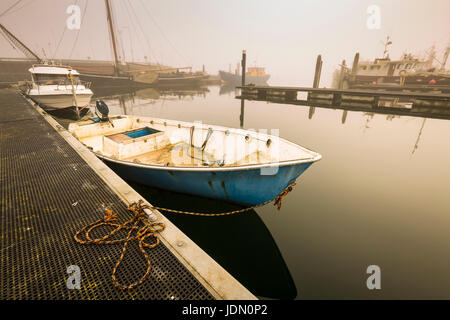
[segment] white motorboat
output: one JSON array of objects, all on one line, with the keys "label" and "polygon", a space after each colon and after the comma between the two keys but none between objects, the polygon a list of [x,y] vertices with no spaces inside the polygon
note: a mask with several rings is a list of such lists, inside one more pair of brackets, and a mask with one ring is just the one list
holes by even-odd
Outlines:
[{"label": "white motorboat", "polygon": [[93,93],[88,83],[82,82],[79,78],[79,73],[70,67],[66,66],[44,65],[34,65],[28,70],[31,74],[31,82],[26,89],[26,94],[33,100],[41,105],[45,109],[61,109],[69,107],[82,107],[90,103]]}]

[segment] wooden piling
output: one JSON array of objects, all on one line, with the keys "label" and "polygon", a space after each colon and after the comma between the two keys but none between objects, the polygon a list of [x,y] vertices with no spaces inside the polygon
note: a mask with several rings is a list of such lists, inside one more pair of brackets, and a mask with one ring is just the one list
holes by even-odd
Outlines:
[{"label": "wooden piling", "polygon": [[313,116],[315,112],[315,107],[310,107],[308,115],[308,119],[312,119]]},{"label": "wooden piling", "polygon": [[334,93],[333,96],[332,101],[332,105],[338,107],[341,105],[342,101],[342,94],[338,93]]},{"label": "wooden piling", "polygon": [[346,62],[347,61],[343,60],[341,65],[340,76],[339,75],[338,89],[343,89],[343,84],[345,73],[346,66]]},{"label": "wooden piling", "polygon": [[242,52],[242,59],[241,63],[242,67],[242,86],[245,86],[245,81],[246,65],[246,52],[244,49]]},{"label": "wooden piling", "polygon": [[239,116],[240,120],[240,128],[243,128],[244,126],[244,115],[245,103],[245,99],[241,99],[241,103],[240,118]]},{"label": "wooden piling", "polygon": [[[316,64],[315,73],[313,83],[313,88],[318,88],[319,86],[321,73],[322,67],[322,63],[323,63],[320,53],[317,57]],[[310,120],[315,112],[315,107],[313,106],[311,106],[309,112],[309,118]]]},{"label": "wooden piling", "polygon": [[351,77],[351,81],[354,83],[356,79],[357,69],[358,71],[359,57],[359,53],[358,51],[355,55],[353,62],[352,69]]},{"label": "wooden piling", "polygon": [[344,124],[345,124],[347,118],[348,110],[344,110],[341,118],[341,123]]},{"label": "wooden piling", "polygon": [[320,79],[322,67],[322,59],[320,53],[317,57],[316,64],[315,73],[313,83],[313,88],[318,88],[319,86]]},{"label": "wooden piling", "polygon": [[379,96],[374,96],[372,104],[372,108],[377,108],[379,106],[379,102],[380,98]]}]

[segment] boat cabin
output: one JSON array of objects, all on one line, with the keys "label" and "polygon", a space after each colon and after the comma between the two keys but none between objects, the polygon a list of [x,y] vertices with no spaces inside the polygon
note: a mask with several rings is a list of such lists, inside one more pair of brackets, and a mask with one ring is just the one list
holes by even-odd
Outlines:
[{"label": "boat cabin", "polygon": [[246,75],[248,76],[255,77],[261,77],[265,75],[265,68],[261,67],[248,67]]},{"label": "boat cabin", "polygon": [[79,73],[69,67],[58,66],[46,65],[34,65],[28,70],[31,74],[32,82],[37,85],[51,85],[72,84],[70,83],[79,84],[80,82],[79,77]]},{"label": "boat cabin", "polygon": [[378,58],[373,61],[363,61],[359,62],[358,67],[357,75],[368,76],[400,76],[417,72],[424,71],[428,70],[431,66],[431,61],[425,61],[417,59],[410,55],[404,54],[400,60],[392,60],[388,58]]}]

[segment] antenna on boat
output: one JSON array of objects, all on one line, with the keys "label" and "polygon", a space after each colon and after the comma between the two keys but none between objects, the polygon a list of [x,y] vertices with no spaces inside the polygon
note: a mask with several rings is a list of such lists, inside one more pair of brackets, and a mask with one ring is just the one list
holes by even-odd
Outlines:
[{"label": "antenna on boat", "polygon": [[384,46],[384,50],[383,57],[384,59],[388,59],[389,57],[389,51],[388,46],[393,44],[392,43],[392,42],[389,36],[387,36],[386,41],[387,42],[383,42]]}]

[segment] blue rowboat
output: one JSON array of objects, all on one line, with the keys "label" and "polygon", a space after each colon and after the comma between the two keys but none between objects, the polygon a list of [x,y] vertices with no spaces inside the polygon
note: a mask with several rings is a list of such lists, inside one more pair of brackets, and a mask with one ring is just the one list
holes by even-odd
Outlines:
[{"label": "blue rowboat", "polygon": [[122,115],[110,117],[108,122],[98,122],[94,120],[80,121],[69,125],[69,130],[75,137],[89,148],[123,178],[143,184],[173,191],[223,200],[245,205],[256,205],[274,198],[301,175],[312,163],[320,159],[321,155],[277,136],[261,132],[156,118]]}]

